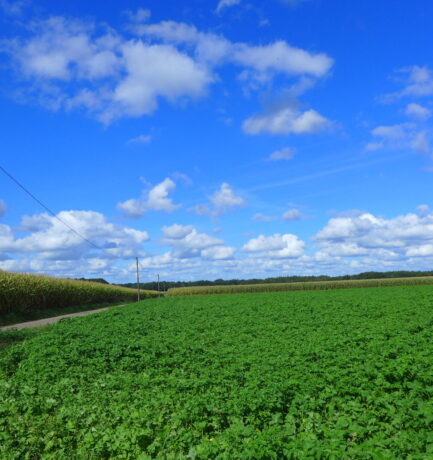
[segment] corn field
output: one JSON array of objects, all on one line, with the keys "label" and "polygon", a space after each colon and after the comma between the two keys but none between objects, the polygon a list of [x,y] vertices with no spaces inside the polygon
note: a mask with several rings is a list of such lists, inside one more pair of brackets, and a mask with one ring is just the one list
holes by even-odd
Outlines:
[{"label": "corn field", "polygon": [[261,284],[239,285],[203,286],[175,288],[169,289],[166,295],[171,296],[182,296],[197,295],[220,294],[250,293],[265,292],[293,291],[300,290],[323,290],[338,289],[357,288],[378,287],[416,285],[433,285],[433,277],[414,277],[412,278],[399,278],[377,279],[328,281],[312,282],[274,283]]},{"label": "corn field", "polygon": [[[0,314],[20,311],[56,308],[123,301],[134,301],[138,298],[135,290],[126,288],[89,282],[55,278],[46,276],[12,273],[0,271]],[[141,298],[157,297],[157,291],[140,291]]]}]

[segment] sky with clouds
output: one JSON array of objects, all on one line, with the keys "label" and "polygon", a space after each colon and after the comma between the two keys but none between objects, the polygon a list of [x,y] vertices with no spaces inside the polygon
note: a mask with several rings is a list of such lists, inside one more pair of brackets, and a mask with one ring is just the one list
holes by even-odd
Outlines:
[{"label": "sky with clouds", "polygon": [[427,0],[393,2],[325,0],[189,0],[182,2],[130,0],[125,2],[29,0],[0,0],[0,164],[56,214],[52,216],[0,172],[0,269],[72,277],[103,277],[112,282],[133,282],[136,255],[140,258],[141,280],[184,280],[354,273],[372,270],[430,270],[433,266],[433,51],[431,44],[433,25],[433,3]]}]

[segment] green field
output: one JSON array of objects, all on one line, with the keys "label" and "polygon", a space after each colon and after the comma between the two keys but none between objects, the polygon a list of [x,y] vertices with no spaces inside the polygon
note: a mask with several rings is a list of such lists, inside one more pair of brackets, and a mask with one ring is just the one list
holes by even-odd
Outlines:
[{"label": "green field", "polygon": [[112,458],[145,459],[217,458],[226,459],[433,459],[433,286],[405,286],[399,287],[184,297],[154,299],[83,318],[65,320],[36,336],[6,348],[0,359],[0,459],[91,459]]},{"label": "green field", "polygon": [[263,292],[275,292],[305,290],[327,290],[355,288],[378,287],[403,286],[428,285],[433,285],[433,276],[427,276],[423,277],[382,278],[376,279],[343,280],[295,282],[275,283],[246,284],[226,285],[193,286],[168,289],[167,296],[209,295],[214,294],[254,293]]}]

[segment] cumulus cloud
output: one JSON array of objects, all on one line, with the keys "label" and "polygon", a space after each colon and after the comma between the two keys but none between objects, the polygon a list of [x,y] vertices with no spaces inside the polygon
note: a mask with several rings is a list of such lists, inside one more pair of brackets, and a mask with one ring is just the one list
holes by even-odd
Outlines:
[{"label": "cumulus cloud", "polygon": [[5,202],[4,201],[0,199],[0,217],[4,216],[7,210],[7,206]]},{"label": "cumulus cloud", "polygon": [[[148,233],[127,227],[119,226],[109,222],[103,214],[92,211],[63,211],[58,214],[58,219],[47,214],[24,216],[20,230],[30,233],[25,237],[17,237],[9,226],[3,224],[0,228],[0,252],[20,254],[29,254],[36,253],[40,259],[75,260],[95,252],[95,248],[79,236],[80,235],[93,243],[100,251],[99,257],[110,258],[129,257],[141,250],[142,243],[149,239]],[[61,221],[75,229],[79,234],[73,232],[64,225]]]},{"label": "cumulus cloud", "polygon": [[418,255],[427,254],[427,250],[433,242],[433,214],[428,212],[428,208],[424,205],[419,209],[420,215],[410,213],[390,219],[385,219],[366,212],[356,216],[339,217],[330,219],[327,225],[317,233],[315,240],[324,253],[343,256],[358,256],[363,255],[373,257],[381,257],[387,259],[401,259]]},{"label": "cumulus cloud", "polygon": [[281,234],[277,233],[270,236],[260,235],[256,238],[251,239],[242,247],[243,251],[250,252],[259,252],[262,256],[264,255],[271,258],[296,258],[303,255],[305,243],[295,235],[291,234]]},{"label": "cumulus cloud", "polygon": [[240,196],[236,195],[234,191],[228,183],[222,183],[219,189],[216,191],[209,197],[210,205],[200,204],[189,209],[199,215],[204,215],[212,217],[217,217],[222,214],[235,210],[237,208],[246,206],[246,201]]},{"label": "cumulus cloud", "polygon": [[231,259],[234,255],[235,251],[235,247],[225,246],[215,246],[208,248],[201,251],[201,257],[205,259],[212,260],[224,260]]},{"label": "cumulus cloud", "polygon": [[[151,114],[158,108],[159,100],[164,99],[172,103],[205,96],[211,83],[222,80],[216,73],[216,66],[231,65],[239,67],[243,77],[261,83],[268,81],[278,74],[288,77],[299,77],[303,82],[308,75],[311,79],[309,87],[314,80],[327,74],[333,64],[333,59],[323,53],[315,53],[295,47],[281,40],[270,44],[258,45],[232,42],[221,35],[199,31],[194,25],[171,21],[149,24],[150,10],[139,9],[135,12],[126,11],[129,21],[128,27],[137,37],[132,39],[105,25],[69,19],[59,16],[31,22],[26,33],[11,40],[3,40],[3,49],[9,53],[14,68],[18,71],[21,82],[27,80],[28,84],[22,88],[22,99],[31,98],[50,110],[67,110],[82,109],[106,124],[120,117],[138,117]],[[220,10],[234,4],[236,0],[221,0]]]},{"label": "cumulus cloud", "polygon": [[294,149],[289,147],[286,147],[279,150],[277,150],[270,154],[269,158],[268,156],[268,161],[272,161],[289,160],[293,159],[294,155]]},{"label": "cumulus cloud", "polygon": [[159,23],[143,25],[136,29],[137,34],[156,38],[169,43],[186,44],[194,48],[195,55],[199,61],[214,64],[231,63],[253,71],[252,76],[261,81],[267,80],[278,73],[288,76],[298,75],[302,76],[309,75],[315,77],[322,77],[328,73],[333,64],[333,59],[323,53],[312,53],[290,45],[286,42],[281,40],[267,45],[254,45],[238,42],[231,42],[222,36],[211,33],[199,32],[195,26],[173,21],[163,21]]},{"label": "cumulus cloud", "polygon": [[114,89],[112,105],[114,110],[122,115],[135,116],[150,114],[156,110],[158,97],[163,96],[171,102],[183,96],[197,97],[203,95],[206,87],[213,79],[206,69],[200,66],[187,55],[180,52],[171,45],[149,45],[142,42],[128,42],[121,47],[127,75]]},{"label": "cumulus cloud", "polygon": [[297,209],[290,209],[283,213],[283,219],[287,221],[297,221],[302,219],[303,217],[302,213]]},{"label": "cumulus cloud", "polygon": [[245,44],[239,44],[235,47],[234,54],[234,60],[243,66],[251,68],[262,74],[272,73],[276,72],[291,75],[301,75],[306,74],[318,77],[325,75],[333,65],[333,59],[322,53],[313,54],[302,49],[291,46],[284,41],[277,41],[271,44],[260,46],[252,46]]},{"label": "cumulus cloud", "polygon": [[167,177],[166,179],[148,190],[143,191],[142,195],[139,199],[133,198],[117,204],[117,208],[127,217],[136,218],[142,217],[149,210],[171,212],[179,208],[181,205],[174,204],[172,200],[169,196],[170,192],[175,189],[176,185],[174,181]]},{"label": "cumulus cloud", "polygon": [[205,259],[216,260],[228,259],[232,257],[235,250],[235,248],[224,245],[224,241],[220,239],[204,233],[200,233],[191,225],[184,226],[177,224],[170,226],[166,226],[162,228],[163,232],[163,236],[161,242],[172,247],[172,256],[176,258],[184,258],[201,257]]},{"label": "cumulus cloud", "polygon": [[392,102],[400,98],[409,96],[412,97],[423,97],[433,95],[433,72],[426,66],[419,66],[416,65],[408,67],[399,70],[398,73],[404,76],[404,87],[402,90],[382,96],[382,102]]},{"label": "cumulus cloud", "polygon": [[164,238],[167,240],[174,240],[183,239],[188,235],[192,234],[195,231],[193,226],[189,225],[185,226],[185,225],[174,224],[170,226],[166,226],[162,227]]},{"label": "cumulus cloud", "polygon": [[[432,115],[431,110],[427,107],[417,102],[409,102],[401,110],[406,115],[411,118],[411,121],[392,125],[383,125],[375,127],[371,132],[373,138],[366,146],[366,150],[372,151],[382,149],[395,149],[411,151],[422,154],[431,154],[430,140],[432,133],[431,127],[425,123]],[[389,103],[400,102],[401,98],[409,97],[414,98],[429,97],[433,96],[433,72],[427,67],[417,66],[413,66],[399,70],[397,81],[403,81],[404,88],[399,91],[387,94],[381,97],[382,102]]]},{"label": "cumulus cloud", "polygon": [[406,108],[405,113],[408,115],[420,120],[426,120],[431,117],[431,110],[419,104],[415,103],[409,103]]},{"label": "cumulus cloud", "polygon": [[236,195],[233,190],[228,183],[222,183],[220,189],[215,192],[210,198],[210,200],[214,206],[217,211],[222,212],[226,212],[235,208],[245,206],[245,202],[244,199]]},{"label": "cumulus cloud", "polygon": [[315,133],[329,129],[332,125],[331,121],[321,115],[316,111],[312,109],[307,110],[303,112],[293,107],[287,107],[270,113],[254,116],[244,121],[242,126],[245,133],[255,135],[265,133],[273,135],[304,134]]},{"label": "cumulus cloud", "polygon": [[81,80],[90,80],[103,78],[115,75],[119,70],[120,63],[117,54],[120,38],[110,31],[106,30],[96,36],[92,36],[95,32],[93,25],[58,17],[52,17],[44,21],[34,23],[32,27],[33,36],[26,40],[9,42],[9,50],[16,60],[23,74],[28,77],[67,81],[72,79]]},{"label": "cumulus cloud", "polygon": [[4,41],[4,44],[21,76],[33,81],[28,90],[46,107],[55,110],[62,108],[68,110],[83,108],[103,122],[108,123],[119,117],[136,117],[153,113],[158,108],[158,98],[164,98],[173,103],[180,98],[195,98],[205,95],[207,85],[212,82],[213,78],[207,69],[188,55],[169,45],[148,43],[141,40],[128,40],[111,29],[98,27],[94,24],[71,20],[60,17],[52,17],[47,20],[33,23],[30,38]]},{"label": "cumulus cloud", "polygon": [[159,243],[170,248],[166,252],[149,254],[143,251],[143,246],[149,239],[147,232],[110,223],[102,214],[90,211],[64,211],[58,216],[97,245],[99,249],[92,247],[51,216],[44,214],[23,217],[18,229],[0,223],[0,269],[41,272],[73,277],[87,276],[128,281],[133,279],[135,267],[132,262],[139,255],[143,279],[154,279],[156,272],[166,279],[214,279],[220,277],[240,277],[277,276],[283,274],[340,274],[374,270],[429,269],[433,261],[433,214],[428,206],[424,204],[417,207],[418,212],[387,219],[365,212],[352,212],[344,213],[330,219],[327,225],[318,232],[314,239],[318,249],[313,253],[298,236],[291,234],[260,235],[247,241],[243,247],[241,256],[235,257],[236,250],[222,239],[208,233],[199,231],[192,225],[173,224],[162,228],[162,237]]},{"label": "cumulus cloud", "polygon": [[385,148],[388,149],[408,149],[420,153],[429,153],[430,148],[427,130],[422,129],[415,124],[409,122],[395,125],[385,126],[379,126],[373,129],[371,133],[375,140],[366,144],[366,150],[372,151]]}]

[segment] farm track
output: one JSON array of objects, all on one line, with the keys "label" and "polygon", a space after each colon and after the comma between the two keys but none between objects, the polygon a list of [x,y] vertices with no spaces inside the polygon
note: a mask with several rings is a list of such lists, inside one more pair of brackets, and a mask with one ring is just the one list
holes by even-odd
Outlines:
[{"label": "farm track", "polygon": [[[112,307],[106,307],[98,309],[85,311],[73,313],[52,317],[40,319],[41,320],[30,321],[22,323],[0,327],[0,331],[5,331],[14,329],[18,330],[26,328],[34,328],[48,325],[56,323],[62,319],[75,317],[86,316],[92,314],[101,312],[107,310]],[[125,305],[118,305],[119,307]]]}]

